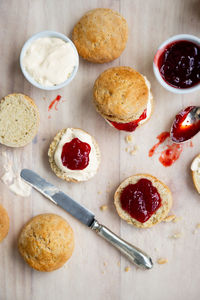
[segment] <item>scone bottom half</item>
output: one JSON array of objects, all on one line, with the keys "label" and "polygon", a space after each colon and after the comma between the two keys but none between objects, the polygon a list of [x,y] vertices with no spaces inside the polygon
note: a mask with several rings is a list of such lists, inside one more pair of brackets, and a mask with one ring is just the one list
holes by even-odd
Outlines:
[{"label": "scone bottom half", "polygon": [[154,103],[149,82],[146,77],[129,67],[122,66],[120,67],[115,67],[108,69],[101,73],[94,83],[93,94],[93,101],[97,111],[108,123],[108,124],[117,129],[125,131],[132,132],[138,127],[142,125],[148,121],[152,115]]},{"label": "scone bottom half", "polygon": [[66,181],[71,182],[77,182],[86,181],[90,179],[97,173],[100,163],[100,150],[98,144],[94,138],[90,134],[83,130],[78,128],[67,128],[59,131],[54,138],[50,145],[48,152],[49,162],[52,170],[56,176]]},{"label": "scone bottom half", "polygon": [[41,214],[43,215],[38,215],[32,218],[22,229],[18,239],[18,249],[21,255],[28,265],[38,271],[47,272],[53,271],[63,266],[71,256],[73,252],[74,248],[74,235],[72,229],[65,219],[55,214]]},{"label": "scone bottom half", "polygon": [[6,96],[0,100],[0,143],[10,147],[23,147],[30,143],[33,139],[37,133],[39,125],[39,111],[34,101],[29,96],[19,93],[11,94]]},{"label": "scone bottom half", "polygon": [[117,212],[121,218],[125,220],[126,222],[139,228],[147,228],[151,227],[160,222],[167,216],[171,208],[172,204],[172,196],[171,192],[167,186],[162,182],[155,177],[151,175],[147,174],[137,174],[128,178],[121,183],[117,189],[114,196],[114,202]]}]

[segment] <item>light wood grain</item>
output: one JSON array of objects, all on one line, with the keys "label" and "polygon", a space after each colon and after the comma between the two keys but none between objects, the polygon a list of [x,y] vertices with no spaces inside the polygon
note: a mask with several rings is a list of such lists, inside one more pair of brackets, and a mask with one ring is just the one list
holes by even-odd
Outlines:
[{"label": "light wood grain", "polygon": [[[71,1],[65,0],[0,0],[0,64],[1,68],[0,97],[13,92],[21,92],[27,94],[35,100],[40,109],[41,121],[39,132],[34,142],[23,149],[10,149],[0,145],[0,154],[6,150],[13,162],[14,167],[19,170],[23,167],[31,168],[61,188],[72,197],[93,211],[99,220],[115,232],[152,255],[154,261],[161,257],[168,258],[168,263],[164,265],[155,264],[151,271],[141,271],[132,266],[130,272],[125,272],[124,268],[131,264],[106,243],[63,211],[34,191],[29,198],[22,198],[14,195],[0,182],[0,201],[8,211],[11,222],[9,235],[0,245],[0,300],[67,300],[91,299],[120,300],[132,299],[137,300],[199,300],[199,289],[200,273],[199,268],[200,250],[200,231],[195,235],[191,234],[200,220],[200,199],[193,186],[189,170],[191,161],[200,151],[200,140],[198,134],[193,140],[194,148],[185,148],[179,160],[173,166],[166,168],[159,163],[156,155],[151,160],[148,156],[148,151],[156,141],[156,137],[160,132],[168,130],[175,113],[185,106],[199,104],[199,93],[184,95],[174,95],[166,91],[157,83],[152,70],[152,59],[157,48],[167,37],[180,33],[199,35],[200,23],[200,4],[198,0],[132,0]],[[80,60],[80,67],[75,80],[67,87],[59,91],[66,102],[59,104],[57,112],[52,110],[51,119],[48,119],[48,105],[58,92],[45,92],[32,87],[24,78],[19,67],[19,56],[22,45],[32,34],[46,29],[59,31],[70,37],[73,26],[86,11],[97,7],[108,7],[119,11],[127,20],[129,27],[129,38],[127,46],[120,58],[110,64],[96,65]],[[99,73],[110,66],[127,65],[133,67],[147,76],[151,83],[155,101],[155,111],[150,121],[138,130],[133,133],[133,144],[137,144],[139,149],[135,156],[131,156],[126,152],[125,133],[120,133],[111,128],[96,112],[91,103],[93,83]],[[137,230],[119,219],[113,204],[113,193],[121,180],[137,172],[145,172],[157,176],[171,188],[174,200],[173,211],[177,216],[182,216],[183,220],[177,223],[163,223],[149,230]],[[43,212],[54,212],[66,218],[74,229],[75,235],[75,251],[69,262],[60,270],[50,273],[40,273],[29,268],[19,256],[16,245],[17,237],[22,226],[30,217]],[[51,171],[48,163],[47,152],[49,144],[58,130],[69,126],[82,128],[92,134],[98,141],[102,154],[102,162],[98,174],[89,182],[77,184],[66,183],[58,179]],[[183,231],[183,236],[177,240],[168,239],[176,231]],[[108,204],[108,210],[103,212],[98,208],[104,204]]]}]

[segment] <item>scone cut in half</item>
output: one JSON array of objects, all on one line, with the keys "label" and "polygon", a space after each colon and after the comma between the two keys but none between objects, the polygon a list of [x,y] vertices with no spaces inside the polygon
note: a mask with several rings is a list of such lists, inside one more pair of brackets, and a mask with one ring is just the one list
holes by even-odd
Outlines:
[{"label": "scone cut in half", "polygon": [[114,196],[114,203],[117,211],[120,217],[126,221],[126,222],[139,228],[148,228],[160,222],[167,216],[172,205],[172,195],[168,187],[154,176],[147,174],[137,174],[130,177],[123,181],[117,189]]},{"label": "scone cut in half", "polygon": [[31,142],[37,133],[39,125],[39,111],[34,101],[30,97],[23,94],[18,93],[16,94],[10,94],[0,100],[0,143],[10,147],[22,147],[26,145]]},{"label": "scone cut in half", "polygon": [[73,252],[74,248],[74,235],[72,229],[65,219],[57,215],[53,214],[41,214],[43,215],[38,215],[32,218],[22,229],[18,239],[18,249],[23,259],[27,262],[29,266],[39,271],[49,272],[57,269],[63,266],[63,265],[71,256]]},{"label": "scone cut in half", "polygon": [[86,181],[93,177],[96,173],[99,167],[100,161],[100,152],[99,147],[95,139],[88,133],[80,129],[76,128],[66,128],[68,129],[63,129],[58,132],[50,145],[48,153],[50,165],[54,173],[60,178],[67,181],[78,182],[82,181]]},{"label": "scone cut in half", "polygon": [[191,167],[193,182],[196,189],[199,194],[200,194],[200,154],[196,156],[192,162]]},{"label": "scone cut in half", "polygon": [[126,20],[117,12],[107,8],[98,8],[89,11],[84,15],[74,27],[72,35],[72,39],[77,49],[80,56],[86,60],[95,63],[105,63],[113,60],[119,57],[125,48],[127,42],[128,36],[128,28]]},{"label": "scone cut in half", "polygon": [[9,229],[9,219],[8,214],[5,208],[0,204],[0,241],[1,243],[6,236],[7,236]]},{"label": "scone cut in half", "polygon": [[153,97],[150,88],[150,84],[146,77],[141,74],[130,67],[122,66],[107,69],[95,80],[93,91],[93,100],[97,111],[110,125],[119,130],[131,132],[141,125],[148,121],[151,116],[153,109]]}]

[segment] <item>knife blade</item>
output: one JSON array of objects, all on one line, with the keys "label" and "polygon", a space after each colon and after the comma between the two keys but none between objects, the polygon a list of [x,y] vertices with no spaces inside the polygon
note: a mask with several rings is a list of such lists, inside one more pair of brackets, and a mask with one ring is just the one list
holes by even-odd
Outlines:
[{"label": "knife blade", "polygon": [[61,191],[55,186],[47,181],[36,173],[31,170],[27,169],[23,169],[20,174],[22,179],[50,200],[55,204],[59,206],[69,213],[81,222],[90,228],[103,238],[110,243],[116,248],[133,263],[137,265],[138,267],[146,269],[152,269],[153,265],[151,257],[141,250],[122,239],[111,231],[106,227],[98,223],[98,222],[95,218],[94,214],[84,207],[72,199],[67,195]]}]

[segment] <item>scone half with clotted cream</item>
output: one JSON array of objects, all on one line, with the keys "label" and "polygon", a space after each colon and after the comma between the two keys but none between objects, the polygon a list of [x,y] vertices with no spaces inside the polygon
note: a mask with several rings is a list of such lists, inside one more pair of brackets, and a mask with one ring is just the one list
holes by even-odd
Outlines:
[{"label": "scone half with clotted cream", "polygon": [[93,177],[96,173],[99,167],[100,161],[100,152],[99,147],[95,139],[88,133],[80,129],[76,128],[67,128],[59,131],[54,138],[49,148],[48,154],[50,165],[54,173],[60,178],[67,181],[75,182],[86,181]]},{"label": "scone half with clotted cream", "polygon": [[96,80],[93,89],[93,100],[97,111],[109,124],[117,129],[132,132],[139,126],[147,122],[151,116],[153,109],[153,98],[150,87],[150,84],[146,77],[129,67],[123,66],[106,69]]}]

